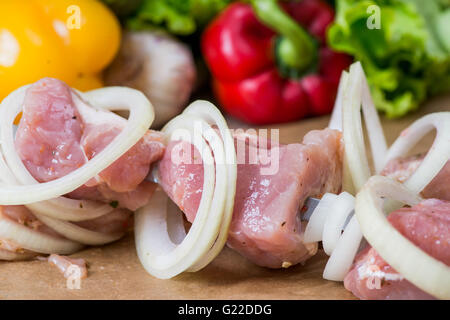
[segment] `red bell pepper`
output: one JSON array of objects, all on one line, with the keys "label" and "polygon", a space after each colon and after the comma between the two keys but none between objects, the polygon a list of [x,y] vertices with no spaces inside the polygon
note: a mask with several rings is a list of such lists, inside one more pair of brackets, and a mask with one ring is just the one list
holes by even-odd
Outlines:
[{"label": "red bell pepper", "polygon": [[322,115],[331,112],[333,105],[341,72],[351,64],[351,58],[344,54],[335,52],[326,46],[325,35],[327,27],[334,20],[334,11],[328,4],[320,0],[308,0],[283,2],[280,6],[276,0],[253,0],[250,5],[238,2],[229,5],[207,28],[202,37],[202,51],[213,77],[213,87],[220,104],[232,116],[253,124],[265,124],[292,121],[311,115]]}]

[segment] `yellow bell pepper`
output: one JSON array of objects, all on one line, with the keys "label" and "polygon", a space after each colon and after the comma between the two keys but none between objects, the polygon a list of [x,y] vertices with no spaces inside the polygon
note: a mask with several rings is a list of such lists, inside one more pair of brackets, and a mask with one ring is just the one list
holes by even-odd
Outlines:
[{"label": "yellow bell pepper", "polygon": [[0,101],[12,91],[23,85],[31,83],[43,77],[52,77],[57,78],[82,91],[103,86],[100,73],[113,59],[119,48],[121,32],[118,20],[107,7],[97,0],[0,0]]}]

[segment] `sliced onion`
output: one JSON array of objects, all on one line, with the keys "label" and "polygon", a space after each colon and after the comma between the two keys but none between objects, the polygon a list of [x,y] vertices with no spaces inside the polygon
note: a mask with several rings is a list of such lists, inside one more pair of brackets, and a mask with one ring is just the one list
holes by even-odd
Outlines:
[{"label": "sliced onion", "polygon": [[186,232],[183,215],[182,211],[178,208],[176,204],[169,199],[167,205],[167,230],[170,238],[173,243],[177,244],[181,243],[186,236]]},{"label": "sliced onion", "polygon": [[68,239],[87,245],[101,245],[115,241],[122,237],[124,233],[117,233],[109,234],[98,232],[83,228],[75,224],[69,222],[56,219],[43,215],[37,215],[38,219],[51,228]]},{"label": "sliced onion", "polygon": [[71,254],[81,249],[83,245],[63,238],[57,238],[43,233],[29,228],[7,218],[2,218],[0,221],[0,238],[13,241],[22,248],[36,252],[49,254],[53,253],[64,254]]},{"label": "sliced onion", "polygon": [[404,183],[407,188],[416,193],[420,193],[434,178],[441,170],[450,158],[450,112],[440,112],[427,115],[414,122],[413,124],[403,131],[390,148],[385,159],[385,163],[391,160],[405,155],[429,132],[435,128],[437,132],[433,144],[425,157],[419,166],[415,171]]},{"label": "sliced onion", "polygon": [[338,90],[335,102],[328,127],[331,129],[342,131],[343,123],[342,117],[343,111],[343,98],[344,92],[348,85],[348,81],[349,75],[347,71],[343,71],[340,78]]},{"label": "sliced onion", "polygon": [[[330,121],[328,127],[332,129],[343,131],[343,104],[344,94],[348,95],[349,77],[349,72],[343,71],[340,78],[339,86],[338,91]],[[355,191],[351,175],[348,167],[348,163],[346,159],[344,153],[343,167],[342,190],[346,191],[354,195]]]},{"label": "sliced onion", "polygon": [[323,276],[326,280],[342,281],[350,268],[361,242],[362,235],[355,217],[351,218],[343,233],[344,225],[354,208],[354,197],[346,192],[344,192],[339,195],[328,193],[324,195],[313,213],[306,227],[304,238],[306,242],[322,241],[325,252],[330,256],[324,271]]},{"label": "sliced onion", "polygon": [[343,132],[345,157],[351,174],[354,185],[357,191],[361,188],[370,176],[370,170],[364,144],[361,117],[362,83],[359,69],[355,69],[353,64],[350,70],[349,81],[347,89],[344,93],[343,100]]},{"label": "sliced onion", "polygon": [[[236,163],[227,163],[226,158],[235,159],[234,143],[232,144],[234,156],[226,155],[230,145],[227,141],[228,130],[225,121],[217,121],[219,112],[212,104],[201,102],[188,107],[185,112],[168,123],[163,129],[167,139],[183,140],[193,144],[202,155],[204,174],[202,197],[193,223],[185,238],[178,244],[172,241],[168,229],[167,203],[168,199],[164,192],[158,189],[150,201],[148,205],[138,210],[135,217],[135,234],[137,251],[141,262],[146,270],[155,277],[166,279],[175,276],[184,271],[195,271],[204,266],[218,254],[225,243],[226,237],[231,216],[227,211],[230,206],[227,199],[234,199],[236,181],[229,181],[230,174],[228,169],[230,165],[236,167]],[[173,137],[177,130],[182,129],[187,131],[191,137],[195,137],[196,132],[194,128],[198,123],[202,129],[202,139],[189,139],[189,135]],[[208,123],[213,121],[219,127],[219,131],[227,133],[220,138]],[[230,189],[234,189],[231,195],[229,193]]]},{"label": "sliced onion", "polygon": [[381,172],[384,167],[387,150],[387,145],[386,140],[378,113],[375,107],[370,91],[366,77],[360,63],[356,63],[356,67],[362,75],[361,77],[362,85],[362,109],[371,149],[371,153],[376,173]]},{"label": "sliced onion", "polygon": [[367,157],[362,126],[361,115],[361,103],[362,105],[375,165],[377,171],[382,169],[387,148],[385,138],[383,133],[378,115],[374,107],[363,70],[360,63],[358,62],[351,65],[347,87],[343,94],[343,132],[346,164],[352,177],[354,187],[357,191],[361,188],[371,175],[369,164]]},{"label": "sliced onion", "polygon": [[33,213],[47,216],[54,219],[77,222],[80,221],[91,220],[112,212],[114,209],[111,205],[102,203],[95,201],[70,199],[65,197],[58,197],[58,198],[36,203],[26,205]]},{"label": "sliced onion", "polygon": [[[224,150],[222,141],[213,129],[209,127],[211,135],[215,137],[211,139],[204,136],[206,143],[199,149],[199,145],[194,144],[197,148],[202,153],[202,158],[215,172],[215,180],[208,181],[204,181],[203,189],[207,183],[214,187],[214,192],[208,209],[204,211],[206,218],[206,222],[210,224],[208,232],[200,233],[199,236],[197,247],[205,247],[205,254],[213,246],[221,226],[221,221],[224,211],[227,181],[226,170],[224,167],[225,163]],[[208,130],[206,122],[202,119],[185,114],[169,124],[162,130],[169,136],[180,127],[180,123],[202,123],[203,130]],[[203,252],[193,264],[188,268],[190,269],[204,256]],[[198,216],[201,211],[199,207],[192,227],[194,227]],[[209,231],[213,231],[215,233],[212,239]],[[203,157],[207,149],[208,158]],[[213,151],[213,157],[209,158],[211,150]],[[205,244],[201,239],[204,236]],[[192,133],[195,134],[194,130]]]},{"label": "sliced onion", "polygon": [[[67,238],[61,238],[55,237],[26,227],[16,222],[6,218],[0,220],[0,238],[7,239],[13,241],[26,250],[43,253],[51,253],[70,254],[80,249],[83,244],[95,245],[104,244],[118,239],[123,234],[105,234],[86,229],[67,221],[61,220],[80,221],[92,219],[111,213],[114,209],[110,205],[94,201],[75,200],[62,197],[56,197],[72,191],[85,183],[111,164],[137,143],[147,131],[153,121],[154,115],[152,106],[142,93],[132,89],[117,87],[104,88],[84,93],[78,92],[73,94],[73,98],[80,112],[93,112],[85,101],[91,104],[98,113],[110,110],[129,109],[130,117],[121,133],[102,151],[80,168],[63,177],[44,183],[38,183],[28,171],[15,150],[13,121],[16,115],[21,111],[26,91],[29,86],[25,86],[15,91],[4,99],[0,107],[0,128],[1,142],[0,165],[0,205],[25,205],[45,224]],[[11,253],[1,253],[0,259],[22,259],[25,255]]]},{"label": "sliced onion", "polygon": [[385,261],[409,281],[419,288],[437,298],[450,300],[450,268],[440,261],[435,259],[420,249],[407,239],[390,224],[383,211],[384,198],[388,197],[412,206],[417,204],[421,201],[420,197],[403,185],[393,181],[388,178],[379,176],[373,176],[356,197],[356,216],[360,225],[363,235],[371,245]]},{"label": "sliced onion", "polygon": [[335,281],[342,281],[349,270],[358,251],[362,238],[362,234],[358,223],[354,215],[353,216],[338,241],[330,257],[327,262],[323,275],[323,278]]},{"label": "sliced onion", "polygon": [[[26,206],[36,214],[44,215],[61,220],[80,221],[93,219],[111,212],[115,209],[109,205],[95,201],[70,199],[65,197],[60,197],[50,200],[29,204]],[[0,181],[5,182],[6,186],[19,184],[16,178],[4,161],[2,156],[0,154]]]},{"label": "sliced onion", "polygon": [[333,206],[333,212],[329,214],[325,222],[323,229],[322,243],[325,252],[329,255],[333,252],[338,242],[345,224],[347,218],[352,212],[354,208],[354,197],[346,192],[342,192],[335,200]]},{"label": "sliced onion", "polygon": [[131,112],[125,127],[113,140],[107,147],[81,167],[63,177],[47,182],[38,184],[25,167],[15,149],[13,135],[13,122],[17,114],[21,111],[26,91],[29,86],[24,86],[13,92],[2,101],[0,108],[0,120],[1,146],[2,152],[8,166],[22,185],[17,185],[5,187],[0,187],[0,205],[22,205],[51,199],[70,192],[84,184],[110,165],[139,141],[149,128],[154,118],[153,108],[150,103],[140,91],[121,87],[112,87],[95,90],[85,93],[77,93],[94,107],[112,110],[127,109]]},{"label": "sliced onion", "polygon": [[[339,129],[339,121],[342,121],[344,148],[343,175],[343,190],[354,194],[361,188],[371,175],[364,138],[361,115],[361,107],[367,129],[374,165],[377,172],[381,171],[384,165],[387,146],[379,118],[372,99],[367,81],[360,63],[357,62],[351,65],[348,75],[344,72],[341,77],[338,96],[331,120],[330,127]],[[331,256],[326,265],[323,276],[328,280],[342,281],[352,264],[362,239],[362,235],[355,218],[353,217],[341,235],[342,225],[346,220],[354,204],[354,200],[344,192],[329,205],[335,208],[334,213],[329,215],[325,220],[322,239],[325,252]]]},{"label": "sliced onion", "polygon": [[[361,103],[368,134],[376,172],[380,172],[388,161],[406,154],[424,135],[434,128],[438,131],[432,147],[416,172],[405,182],[404,187],[408,188],[412,194],[417,194],[424,189],[439,172],[450,158],[450,113],[446,112],[429,115],[420,119],[404,131],[388,151],[380,121],[372,100],[366,77],[359,62],[351,65],[349,75],[342,74],[339,92],[341,97],[336,101],[336,107],[342,109],[343,132],[345,151],[343,173],[343,189],[352,192],[356,192],[362,188],[371,175],[365,147],[361,118]],[[341,214],[324,216],[322,225],[324,229],[323,241],[326,254],[332,252],[324,271],[324,279],[342,281],[352,264],[362,239],[362,233],[355,217],[353,217],[345,229],[344,233],[339,237],[338,227],[344,218],[345,214]],[[333,114],[330,125],[337,129],[340,116],[337,109]],[[385,208],[393,209],[398,207],[398,203],[388,201],[384,203]],[[329,207],[340,207],[338,197],[327,203]],[[320,228],[317,228],[315,240],[318,241]],[[416,202],[420,197],[414,196]]]},{"label": "sliced onion", "polygon": [[356,194],[355,185],[354,187],[352,176],[350,170],[348,166],[348,161],[347,161],[345,153],[344,154],[343,159],[342,178],[342,190],[347,192],[351,194]]},{"label": "sliced onion", "polygon": [[337,198],[337,195],[329,193],[325,193],[315,209],[308,222],[306,226],[304,236],[304,240],[306,243],[317,242],[322,240],[323,233],[323,229],[328,215],[332,214],[334,209],[334,203]]},{"label": "sliced onion", "polygon": [[225,205],[222,221],[220,228],[219,234],[213,246],[201,260],[189,270],[194,272],[200,270],[212,261],[220,252],[224,246],[228,236],[228,232],[232,217],[234,206],[234,202],[236,190],[237,173],[236,158],[236,153],[234,144],[234,140],[230,131],[224,118],[217,108],[210,102],[201,100],[197,100],[185,109],[184,113],[202,117],[211,125],[216,125],[218,128],[224,144],[225,160],[224,166],[218,166],[216,162],[216,170],[222,170],[226,169],[227,175],[227,181]]}]

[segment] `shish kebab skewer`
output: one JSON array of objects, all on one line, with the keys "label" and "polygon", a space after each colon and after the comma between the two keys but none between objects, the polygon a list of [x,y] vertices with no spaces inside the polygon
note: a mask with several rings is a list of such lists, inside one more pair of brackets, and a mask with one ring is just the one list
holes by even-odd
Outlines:
[{"label": "shish kebab skewer", "polygon": [[[309,221],[312,215],[316,208],[319,204],[321,200],[313,197],[308,197],[302,207],[299,208],[298,213],[300,216],[302,221]],[[160,181],[158,177],[158,172],[157,167],[154,167],[153,169],[147,177],[146,180],[155,183],[159,185]],[[343,225],[342,229],[346,229],[345,228],[350,221],[353,216],[354,212],[354,210],[352,210],[348,217],[346,219]]]}]

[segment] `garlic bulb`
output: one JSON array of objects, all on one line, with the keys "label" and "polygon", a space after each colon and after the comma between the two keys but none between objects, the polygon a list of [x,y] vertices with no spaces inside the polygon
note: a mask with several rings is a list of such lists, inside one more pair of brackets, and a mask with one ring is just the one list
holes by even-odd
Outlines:
[{"label": "garlic bulb", "polygon": [[116,58],[104,74],[105,86],[118,85],[131,87],[141,91],[149,98],[155,109],[156,116],[152,128],[159,128],[172,118],[181,112],[186,105],[195,84],[196,74],[195,66],[191,51],[186,45],[159,31],[144,31],[140,32],[126,32],[122,40],[121,48]]}]

